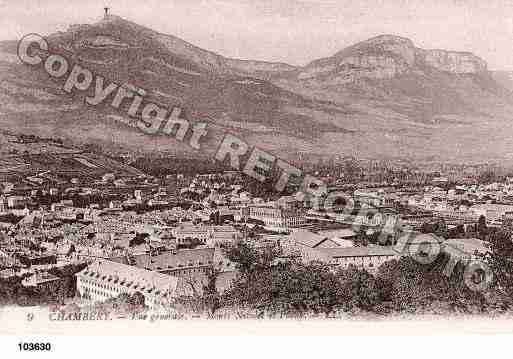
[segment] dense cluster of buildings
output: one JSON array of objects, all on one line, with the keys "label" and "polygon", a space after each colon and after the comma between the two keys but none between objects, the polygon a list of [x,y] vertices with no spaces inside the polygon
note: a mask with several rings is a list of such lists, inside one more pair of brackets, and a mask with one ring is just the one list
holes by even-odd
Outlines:
[{"label": "dense cluster of buildings", "polygon": [[[183,175],[169,176],[159,179],[142,176],[118,179],[112,174],[106,174],[96,181],[85,183],[75,178],[57,188],[34,185],[37,178],[32,178],[30,187],[13,183],[3,183],[0,189],[0,278],[23,277],[22,285],[32,288],[45,288],[59,282],[51,269],[69,265],[84,265],[76,274],[76,296],[83,302],[101,302],[125,294],[141,293],[150,308],[169,305],[179,297],[199,295],[214,273],[218,291],[226,290],[237,274],[237,266],[226,258],[223,248],[238,241],[250,241],[257,245],[272,244],[281,248],[282,260],[321,261],[335,269],[352,265],[374,271],[385,262],[422,251],[423,243],[436,243],[470,256],[476,251],[486,251],[486,246],[478,239],[444,238],[436,235],[418,233],[428,224],[442,221],[448,230],[457,228],[471,236],[482,216],[490,227],[513,221],[513,186],[509,181],[484,185],[465,185],[445,186],[439,181],[430,185],[415,186],[354,184],[341,186],[331,182],[329,191],[343,192],[350,202],[329,210],[298,200],[293,196],[270,195],[264,198],[251,195],[237,171],[188,177]],[[406,245],[398,246],[405,238],[409,238]]]}]

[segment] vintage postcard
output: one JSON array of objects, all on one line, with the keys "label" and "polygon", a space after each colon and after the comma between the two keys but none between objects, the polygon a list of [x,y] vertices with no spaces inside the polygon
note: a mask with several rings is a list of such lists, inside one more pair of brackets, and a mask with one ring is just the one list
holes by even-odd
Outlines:
[{"label": "vintage postcard", "polygon": [[[160,0],[64,1],[0,0],[0,333],[6,335],[93,335],[115,333],[125,335],[212,334],[212,328],[234,334],[260,329],[270,335],[282,335],[282,325],[294,327],[294,333],[367,335],[376,322],[386,330],[373,333],[513,333],[513,80],[513,4],[507,1],[331,0]],[[18,352],[52,351],[52,341],[26,340],[17,343]]]}]

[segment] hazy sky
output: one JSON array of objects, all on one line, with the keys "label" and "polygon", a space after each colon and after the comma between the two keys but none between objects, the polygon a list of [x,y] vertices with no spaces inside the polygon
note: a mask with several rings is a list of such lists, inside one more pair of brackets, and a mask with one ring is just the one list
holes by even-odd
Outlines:
[{"label": "hazy sky", "polygon": [[400,35],[412,39],[417,46],[425,48],[439,48],[473,52],[487,61],[490,69],[504,69],[513,70],[513,0],[390,0],[386,1],[372,0],[209,0],[86,0],[0,0],[0,40],[16,39],[27,33],[34,32],[45,34],[66,29],[69,24],[94,22],[102,17],[104,6],[110,6],[112,13],[162,32],[172,34],[201,47],[232,57],[284,62],[301,65],[320,57],[328,56],[353,43],[384,33]]}]

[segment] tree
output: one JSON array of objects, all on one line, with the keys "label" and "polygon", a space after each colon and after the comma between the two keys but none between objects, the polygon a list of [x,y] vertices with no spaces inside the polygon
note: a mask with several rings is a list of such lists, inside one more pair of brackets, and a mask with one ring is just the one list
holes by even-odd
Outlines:
[{"label": "tree", "polygon": [[477,231],[479,239],[483,240],[485,239],[487,234],[487,230],[486,219],[484,215],[481,215],[478,220],[477,229]]},{"label": "tree", "polygon": [[488,254],[487,258],[487,262],[494,275],[496,284],[508,297],[513,298],[513,243],[511,239],[511,233],[505,230],[498,230],[489,238],[491,245],[491,253]]},{"label": "tree", "polygon": [[272,263],[277,259],[280,254],[280,249],[275,246],[267,246],[257,249],[246,241],[240,240],[234,244],[225,248],[224,252],[228,259],[236,264],[237,268],[241,273],[246,274],[259,270],[269,269]]},{"label": "tree", "polygon": [[439,237],[448,238],[448,228],[444,220],[442,219],[435,220],[437,221],[423,223],[421,230],[422,233],[433,233]]},{"label": "tree", "polygon": [[464,238],[466,233],[463,225],[457,225],[456,227],[448,231],[449,237],[452,238]]},{"label": "tree", "polygon": [[213,317],[215,313],[221,306],[221,296],[217,289],[217,280],[220,272],[218,270],[214,269],[207,274],[207,283],[203,289],[203,297],[202,295],[203,302],[209,313],[210,317]]},{"label": "tree", "polygon": [[369,241],[365,232],[365,229],[362,228],[360,231],[359,230],[356,237],[354,240],[354,245],[357,247],[364,247],[368,246],[369,242]]},{"label": "tree", "polygon": [[469,313],[486,311],[490,304],[487,300],[488,293],[474,291],[467,287],[464,279],[465,263],[459,261],[452,271],[451,275],[447,276],[444,272],[450,258],[445,254],[440,254],[434,262],[427,264],[423,264],[416,261],[411,257],[403,257],[398,260],[387,262],[380,266],[376,278],[380,297],[385,301],[389,301],[392,309],[400,312],[419,313],[437,313],[458,312]]},{"label": "tree", "polygon": [[227,293],[226,299],[231,305],[253,309],[261,316],[296,317],[321,314],[328,315],[336,310],[339,305],[339,284],[336,277],[327,266],[321,263],[311,263],[307,265],[293,262],[281,262],[269,269],[265,270],[254,271],[238,278]]},{"label": "tree", "polygon": [[259,316],[275,316],[286,317],[291,316],[295,317],[311,314],[322,314],[327,315],[335,311],[339,303],[339,284],[336,277],[325,264],[316,262],[307,264],[291,261],[279,261],[279,250],[274,247],[255,248],[246,242],[240,242],[226,251],[228,258],[236,264],[240,272],[230,288],[223,296],[223,303],[234,308],[245,308],[256,311]]},{"label": "tree", "polygon": [[386,302],[391,301],[393,297],[394,283],[395,277],[394,277],[397,273],[397,269],[398,261],[395,259],[384,263],[380,265],[376,274],[376,285],[377,291],[381,301]]},{"label": "tree", "polygon": [[374,277],[370,273],[363,269],[360,269],[352,265],[345,269],[340,269],[337,273],[336,277],[340,284],[339,295],[344,309],[349,310],[356,308],[369,311],[374,309],[381,302],[376,281]]}]

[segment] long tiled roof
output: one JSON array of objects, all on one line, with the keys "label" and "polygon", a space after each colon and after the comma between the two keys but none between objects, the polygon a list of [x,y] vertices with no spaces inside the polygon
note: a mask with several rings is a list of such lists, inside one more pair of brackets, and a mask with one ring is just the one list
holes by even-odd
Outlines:
[{"label": "long tiled roof", "polygon": [[483,254],[491,252],[490,243],[480,240],[476,238],[454,238],[446,240],[443,244],[443,247],[446,252],[450,254],[454,254],[459,256],[472,255],[477,252],[478,253]]},{"label": "long tiled roof", "polygon": [[173,276],[167,275],[120,263],[107,260],[97,260],[82,271],[78,273],[78,275],[117,285],[125,286],[129,289],[146,293],[151,293],[156,295],[163,294],[167,292],[173,295],[177,289],[179,279]]},{"label": "long tiled roof", "polygon": [[495,204],[487,203],[485,204],[476,204],[470,207],[471,210],[476,210],[505,211],[509,211],[513,210],[513,205],[503,204]]},{"label": "long tiled roof", "polygon": [[399,254],[391,247],[373,246],[369,246],[367,247],[350,247],[328,248],[318,248],[317,250],[323,254],[330,257],[334,258],[343,257],[357,257],[380,256],[395,256]]},{"label": "long tiled roof", "polygon": [[330,229],[317,231],[319,235],[331,238],[334,237],[342,238],[347,237],[352,237],[356,236],[356,232],[349,228],[343,228],[339,229]]},{"label": "long tiled roof", "polygon": [[149,268],[152,270],[157,270],[176,269],[188,267],[194,267],[212,265],[214,260],[214,248],[202,248],[200,249],[188,249],[176,251],[170,251],[151,257],[147,254],[138,255],[134,256],[136,267]]},{"label": "long tiled roof", "polygon": [[401,236],[398,240],[398,246],[402,244],[402,245],[421,244],[425,243],[440,244],[445,240],[439,237],[432,233],[409,232],[408,232]]},{"label": "long tiled roof", "polygon": [[322,242],[327,238],[326,236],[322,236],[320,235],[307,230],[300,229],[290,234],[289,239],[301,244],[302,244],[311,248],[313,248]]}]

